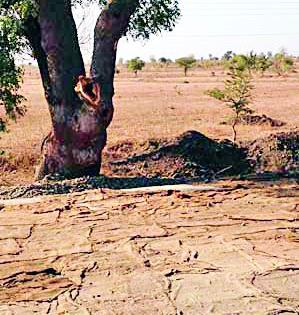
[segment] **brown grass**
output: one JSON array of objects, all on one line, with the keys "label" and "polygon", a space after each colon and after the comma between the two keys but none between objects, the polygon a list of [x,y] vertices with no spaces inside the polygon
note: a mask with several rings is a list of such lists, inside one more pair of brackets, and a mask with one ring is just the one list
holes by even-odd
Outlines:
[{"label": "brown grass", "polygon": [[[205,91],[214,87],[221,87],[225,72],[221,69],[215,69],[216,76],[211,76],[211,70],[197,69],[189,72],[189,78],[184,78],[182,70],[175,68],[168,69],[147,69],[136,78],[122,69],[120,74],[116,76],[115,114],[112,124],[109,129],[109,145],[125,140],[144,141],[151,138],[172,137],[189,130],[196,130],[210,137],[219,139],[231,138],[231,126],[221,124],[231,113],[220,103],[205,95]],[[34,67],[28,66],[22,91],[28,100],[27,105],[28,111],[25,117],[19,120],[17,124],[11,124],[9,134],[1,135],[0,148],[6,151],[7,155],[0,160],[0,185],[26,183],[33,181],[34,169],[33,165],[37,163],[39,158],[41,141],[50,129],[50,120],[38,72]],[[284,121],[287,125],[278,129],[265,126],[238,126],[239,140],[251,140],[268,135],[277,131],[288,131],[298,126],[299,108],[299,73],[294,73],[284,79],[268,75],[263,78],[256,78],[255,82],[254,101],[253,108],[257,114],[265,114],[270,117]]]}]

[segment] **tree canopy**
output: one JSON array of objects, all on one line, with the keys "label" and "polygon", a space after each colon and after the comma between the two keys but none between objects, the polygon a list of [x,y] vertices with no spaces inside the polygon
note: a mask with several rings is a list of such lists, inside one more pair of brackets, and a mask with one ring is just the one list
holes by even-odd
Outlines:
[{"label": "tree canopy", "polygon": [[187,57],[182,57],[178,59],[177,58],[175,62],[181,67],[185,69],[184,70],[185,76],[187,76],[187,71],[195,66],[197,61],[193,56],[189,56]]},{"label": "tree canopy", "polygon": [[133,72],[134,72],[137,77],[137,72],[142,70],[145,65],[145,63],[144,61],[139,58],[141,57],[137,57],[135,58],[134,58],[128,61],[128,69]]},{"label": "tree canopy", "polygon": [[[24,99],[18,92],[22,78],[23,71],[21,67],[16,64],[15,59],[16,55],[21,53],[23,48],[27,45],[22,37],[21,25],[17,18],[4,14],[4,9],[1,8],[0,14],[0,106],[4,108],[8,118],[15,119],[18,115],[22,115],[24,112],[24,108],[21,104]],[[0,116],[0,131],[6,131],[6,118]]]}]

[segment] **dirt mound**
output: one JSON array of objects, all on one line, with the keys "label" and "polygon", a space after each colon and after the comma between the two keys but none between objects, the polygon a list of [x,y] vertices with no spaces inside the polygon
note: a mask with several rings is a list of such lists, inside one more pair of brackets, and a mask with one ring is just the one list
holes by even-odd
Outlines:
[{"label": "dirt mound", "polygon": [[286,125],[286,123],[279,120],[272,119],[272,118],[265,115],[259,116],[261,115],[245,115],[240,118],[239,124],[254,125],[266,125],[272,127],[281,127],[285,125]]},{"label": "dirt mound", "polygon": [[263,139],[259,139],[247,145],[248,149],[248,158],[250,159],[251,165],[255,168],[257,172],[265,172],[265,171],[282,173],[293,172],[299,172],[299,130],[290,132],[275,134]]},{"label": "dirt mound", "polygon": [[6,199],[53,194],[64,194],[100,188],[118,189],[178,184],[216,179],[223,176],[244,174],[244,178],[250,178],[253,172],[258,172],[257,176],[266,180],[268,176],[272,181],[276,172],[279,178],[299,175],[299,130],[287,133],[281,133],[249,143],[244,143],[240,148],[227,141],[218,142],[210,139],[195,131],[189,131],[176,138],[168,140],[164,139],[152,140],[141,143],[126,141],[110,147],[106,151],[104,159],[103,172],[106,176],[88,177],[71,180],[66,180],[58,176],[47,177],[43,181],[24,186],[0,187],[0,199]]},{"label": "dirt mound", "polygon": [[275,134],[265,138],[256,140],[250,143],[242,144],[241,148],[226,140],[221,142],[215,141],[206,137],[200,133],[195,131],[189,131],[176,138],[168,140],[163,139],[151,140],[141,144],[130,142],[124,142],[108,148],[105,159],[109,162],[104,166],[104,173],[110,176],[120,176],[129,177],[136,176],[170,178],[187,178],[208,179],[213,178],[217,175],[238,175],[253,171],[259,173],[271,172],[273,173],[288,174],[299,173],[299,130],[290,132]]},{"label": "dirt mound", "polygon": [[[244,115],[240,117],[237,123],[241,125],[249,125],[262,126],[277,127],[281,127],[286,125],[286,123],[282,121],[274,119],[265,115]],[[233,123],[232,122],[230,119],[229,121],[223,122],[221,123],[225,125]]]},{"label": "dirt mound", "polygon": [[[218,142],[208,138],[196,131],[188,131],[180,136],[171,140],[151,140],[140,145],[129,142],[124,143],[108,148],[106,155],[106,159],[110,161],[105,167],[105,174],[111,175],[128,176],[136,176],[159,177],[172,178],[193,177],[205,179],[220,173],[223,175],[239,174],[248,171],[248,164],[245,159],[245,155],[243,151],[228,141]],[[120,160],[116,159],[123,158]]]}]

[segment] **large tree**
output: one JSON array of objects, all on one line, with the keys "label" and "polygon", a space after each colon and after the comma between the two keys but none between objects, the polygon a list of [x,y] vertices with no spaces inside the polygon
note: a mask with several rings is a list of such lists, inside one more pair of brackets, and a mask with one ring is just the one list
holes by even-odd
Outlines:
[{"label": "large tree", "polygon": [[[0,106],[4,105],[7,114],[13,119],[24,111],[21,105],[22,98],[18,93],[22,73],[15,61],[16,56],[29,49],[37,61],[50,113],[53,128],[43,143],[43,157],[39,177],[56,173],[69,177],[74,177],[99,174],[101,163],[101,154],[106,142],[107,135],[106,130],[112,120],[113,114],[114,77],[117,46],[120,38],[127,35],[137,38],[149,38],[150,34],[157,33],[163,30],[172,30],[180,14],[177,0],[54,0],[0,0]],[[82,6],[89,2],[99,2],[99,14],[94,31],[94,47],[89,78],[86,75],[78,39],[76,26],[72,12],[74,6]],[[5,119],[0,118],[0,128],[4,129]]]}]

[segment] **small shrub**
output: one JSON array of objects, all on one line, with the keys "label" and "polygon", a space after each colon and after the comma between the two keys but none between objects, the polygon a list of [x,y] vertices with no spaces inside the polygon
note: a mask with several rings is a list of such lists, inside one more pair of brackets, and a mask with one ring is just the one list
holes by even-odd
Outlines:
[{"label": "small shrub", "polygon": [[294,69],[294,60],[283,51],[274,55],[273,60],[273,71],[277,73],[278,76],[282,76],[285,75],[290,72]]},{"label": "small shrub", "polygon": [[[242,62],[242,64],[236,63],[238,64],[234,64],[230,67],[229,78],[224,81],[225,86],[223,90],[216,88],[205,92],[210,96],[220,101],[221,101],[233,111],[233,115],[231,123],[233,131],[233,141],[236,142],[237,138],[237,134],[236,127],[242,115],[252,114],[253,110],[248,107],[251,101],[251,90],[254,88],[251,82],[252,78],[248,69]],[[242,57],[239,59],[242,60]]]},{"label": "small shrub", "polygon": [[273,64],[272,57],[268,56],[270,55],[266,56],[266,55],[262,53],[263,54],[258,55],[256,59],[256,63],[255,68],[257,72],[261,74],[261,76],[264,76],[264,73],[269,69],[270,69]]},{"label": "small shrub", "polygon": [[252,51],[250,53],[246,55],[242,54],[238,55],[233,55],[231,59],[230,59],[225,62],[225,66],[229,69],[232,67],[237,68],[242,71],[248,71],[250,74],[255,73],[259,73],[263,75],[265,71],[269,69],[272,65],[273,64],[272,59],[272,57],[264,55],[263,53],[258,55]]}]

